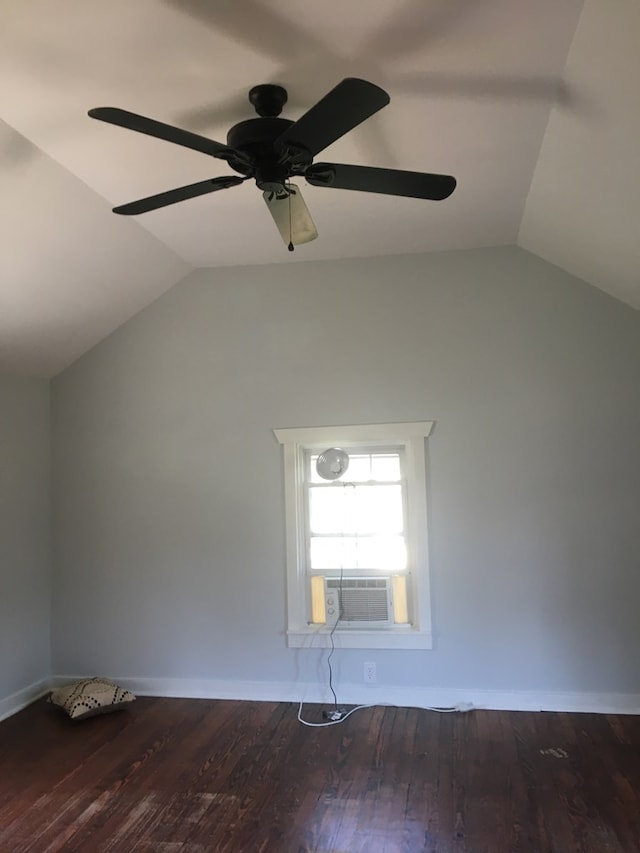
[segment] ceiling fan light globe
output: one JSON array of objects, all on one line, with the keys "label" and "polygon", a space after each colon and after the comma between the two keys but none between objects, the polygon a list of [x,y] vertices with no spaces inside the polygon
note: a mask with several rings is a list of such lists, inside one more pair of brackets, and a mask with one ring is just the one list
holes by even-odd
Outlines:
[{"label": "ceiling fan light globe", "polygon": [[301,245],[317,238],[318,233],[315,225],[298,187],[292,184],[286,184],[288,194],[283,196],[269,191],[263,192],[263,197],[285,244]]}]

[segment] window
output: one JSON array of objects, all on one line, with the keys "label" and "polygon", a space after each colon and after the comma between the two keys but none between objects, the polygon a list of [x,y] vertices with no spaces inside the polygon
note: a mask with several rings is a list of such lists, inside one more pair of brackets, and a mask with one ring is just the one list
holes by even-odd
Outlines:
[{"label": "window", "polygon": [[[287,638],[288,646],[329,645],[332,638],[336,646],[359,648],[431,648],[426,499],[425,444],[434,422],[280,429],[273,431],[284,448],[287,552]],[[346,459],[346,470],[334,462],[339,457]]]}]

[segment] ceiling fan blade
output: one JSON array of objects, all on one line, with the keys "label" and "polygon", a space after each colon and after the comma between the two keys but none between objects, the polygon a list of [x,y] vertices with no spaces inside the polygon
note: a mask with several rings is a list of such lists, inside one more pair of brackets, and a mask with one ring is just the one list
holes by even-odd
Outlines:
[{"label": "ceiling fan blade", "polygon": [[282,134],[275,142],[276,146],[284,148],[301,146],[314,156],[349,131],[389,103],[389,95],[381,88],[367,81],[356,78],[346,78],[327,94]]},{"label": "ceiling fan blade", "polygon": [[230,152],[228,146],[199,135],[122,109],[111,107],[100,107],[89,110],[88,115],[93,118],[128,129],[177,144],[215,157]]},{"label": "ceiling fan blade", "polygon": [[233,176],[223,176],[174,189],[113,208],[114,213],[126,215],[137,215],[192,198],[238,185],[244,182],[245,178]]},{"label": "ceiling fan blade", "polygon": [[453,176],[330,163],[316,163],[309,167],[305,174],[306,180],[314,186],[321,186],[434,200],[442,200],[451,195],[457,185]]}]

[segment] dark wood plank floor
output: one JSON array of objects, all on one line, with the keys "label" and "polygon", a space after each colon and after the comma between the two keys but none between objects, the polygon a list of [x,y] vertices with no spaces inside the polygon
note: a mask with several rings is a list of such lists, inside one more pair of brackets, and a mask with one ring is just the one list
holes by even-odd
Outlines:
[{"label": "dark wood plank floor", "polygon": [[[477,711],[466,714],[440,714],[417,709],[376,708],[359,711],[341,725],[326,729],[307,729],[296,721],[297,706],[276,703],[138,698],[130,710],[74,724],[42,700],[0,724],[0,850],[7,853],[103,853],[219,853],[298,853],[315,850],[336,853],[551,853],[633,853],[640,850],[640,717]],[[319,709],[307,706],[305,713],[310,719]]]}]

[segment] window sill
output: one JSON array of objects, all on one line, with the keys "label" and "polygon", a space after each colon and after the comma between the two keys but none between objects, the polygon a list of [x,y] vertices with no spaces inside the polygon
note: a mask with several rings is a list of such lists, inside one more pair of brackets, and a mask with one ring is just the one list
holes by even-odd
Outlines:
[{"label": "window sill", "polygon": [[287,632],[287,647],[292,648],[331,648],[333,638],[333,645],[337,648],[372,649],[432,649],[432,633],[411,629],[366,630],[347,629],[335,630],[332,638],[330,629],[324,628],[309,628],[298,630],[291,630]]}]

